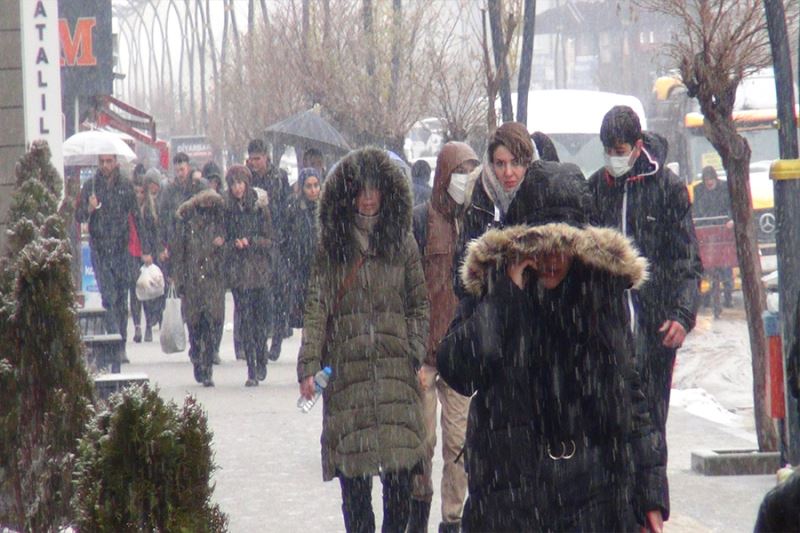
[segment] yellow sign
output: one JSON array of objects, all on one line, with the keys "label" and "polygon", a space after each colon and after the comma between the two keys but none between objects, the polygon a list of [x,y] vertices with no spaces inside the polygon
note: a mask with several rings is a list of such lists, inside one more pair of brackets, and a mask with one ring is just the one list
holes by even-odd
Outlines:
[{"label": "yellow sign", "polygon": [[719,172],[724,171],[720,155],[716,151],[704,152],[706,153],[701,154],[701,165],[703,169],[707,166],[711,166]]}]

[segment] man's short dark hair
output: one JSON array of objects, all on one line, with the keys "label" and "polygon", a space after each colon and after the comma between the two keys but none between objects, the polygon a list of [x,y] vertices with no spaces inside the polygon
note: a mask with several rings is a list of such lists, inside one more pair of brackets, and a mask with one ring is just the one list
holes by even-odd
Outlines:
[{"label": "man's short dark hair", "polygon": [[634,110],[628,106],[623,106],[619,105],[612,108],[607,112],[603,119],[600,131],[600,138],[602,143],[605,148],[611,148],[620,143],[627,143],[632,145],[642,138],[642,132],[640,120],[638,116]]},{"label": "man's short dark hair", "polygon": [[189,157],[186,153],[182,152],[177,152],[174,156],[172,161],[174,166],[175,165],[181,164],[183,163],[187,163],[187,165],[190,161]]},{"label": "man's short dark hair", "polygon": [[248,150],[248,155],[252,155],[257,153],[260,154],[267,154],[267,150],[266,145],[262,139],[254,139],[249,142],[247,152]]}]

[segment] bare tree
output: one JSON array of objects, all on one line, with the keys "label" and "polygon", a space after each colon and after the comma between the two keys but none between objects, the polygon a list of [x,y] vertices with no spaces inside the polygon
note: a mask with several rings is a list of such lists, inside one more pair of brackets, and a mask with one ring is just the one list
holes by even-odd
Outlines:
[{"label": "bare tree", "polygon": [[[481,9],[481,44],[483,55],[483,68],[486,81],[486,92],[488,105],[486,110],[487,126],[488,133],[492,133],[497,128],[497,117],[494,103],[496,99],[507,69],[506,55],[510,47],[514,31],[513,14],[509,15],[507,30],[504,34],[504,40],[500,47],[504,52],[497,61],[497,54],[493,63],[489,50],[489,40],[486,28],[487,10]],[[509,93],[508,111],[509,117],[513,117],[513,111],[511,107]]]},{"label": "bare tree", "polygon": [[443,35],[441,42],[429,43],[427,55],[431,61],[427,69],[432,75],[430,106],[431,113],[442,121],[446,127],[446,140],[465,141],[472,134],[480,130],[485,132],[484,121],[486,111],[484,78],[473,74],[464,75],[461,73],[475,73],[483,69],[480,50],[473,46],[474,41],[465,36],[458,36],[455,29],[466,21],[454,17]]},{"label": "bare tree", "polygon": [[[513,105],[511,97],[510,73],[507,61],[512,35],[515,27],[513,10],[509,12],[506,28],[503,28],[503,19],[504,11],[503,0],[488,0],[488,15],[491,31],[492,47],[498,80],[501,103],[501,114],[504,122],[513,120]],[[508,39],[504,38],[507,34]]]},{"label": "bare tree", "polygon": [[535,31],[536,5],[536,0],[525,0],[522,21],[523,26],[522,35],[522,47],[518,78],[517,112],[516,117],[516,121],[527,125],[527,105],[531,79]]},{"label": "bare tree", "polygon": [[775,428],[769,418],[766,406],[766,338],[761,316],[765,303],[763,288],[760,282],[761,269],[753,223],[749,176],[750,148],[746,139],[738,133],[732,117],[736,90],[743,78],[772,63],[762,1],[756,0],[637,0],[639,6],[677,17],[681,30],[669,47],[669,53],[678,65],[689,96],[697,98],[704,117],[704,133],[719,154],[727,174],[727,182],[733,213],[735,239],[741,274],[752,356],[753,384],[756,427],[760,450],[775,450],[777,443]]}]

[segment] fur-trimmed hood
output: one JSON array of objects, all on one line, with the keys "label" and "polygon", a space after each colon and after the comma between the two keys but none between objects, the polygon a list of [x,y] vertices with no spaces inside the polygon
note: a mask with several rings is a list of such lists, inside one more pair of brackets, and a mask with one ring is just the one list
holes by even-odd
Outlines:
[{"label": "fur-trimmed hood", "polygon": [[501,230],[495,229],[487,231],[482,237],[471,242],[468,246],[466,258],[460,272],[465,289],[469,293],[476,296],[482,295],[487,285],[490,270],[500,270],[511,261],[552,252],[562,252],[570,254],[589,268],[607,272],[613,276],[625,278],[631,287],[638,288],[647,280],[648,261],[639,253],[630,240],[614,229],[588,226],[581,228],[562,223],[553,223],[540,226],[513,226]]},{"label": "fur-trimmed hood", "polygon": [[357,243],[353,234],[356,213],[355,200],[359,191],[368,183],[379,189],[381,193],[380,218],[370,236],[370,246],[380,258],[393,256],[403,247],[407,234],[411,231],[412,211],[413,204],[408,179],[397,165],[392,162],[384,150],[370,147],[351,152],[338,162],[325,181],[319,205],[320,245],[333,262],[346,263],[358,253]]},{"label": "fur-trimmed hood", "polygon": [[177,210],[177,216],[181,219],[186,219],[194,211],[199,207],[204,206],[209,206],[221,209],[224,207],[224,200],[222,196],[212,189],[208,188],[201,191],[194,195],[188,200],[180,205]]}]

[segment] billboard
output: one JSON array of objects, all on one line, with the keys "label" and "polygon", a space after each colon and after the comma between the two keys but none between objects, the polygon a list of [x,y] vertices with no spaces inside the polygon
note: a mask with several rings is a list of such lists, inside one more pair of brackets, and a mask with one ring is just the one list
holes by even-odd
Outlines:
[{"label": "billboard", "polygon": [[200,167],[207,162],[213,160],[213,148],[206,136],[202,135],[192,135],[190,136],[175,136],[171,138],[171,155],[173,156],[179,152],[182,152],[187,154],[192,164]]},{"label": "billboard", "polygon": [[60,60],[63,98],[70,102],[75,98],[80,96],[111,95],[113,90],[113,51],[112,28],[112,8],[110,0],[72,0],[58,2],[61,55]]},{"label": "billboard", "polygon": [[59,49],[58,24],[58,0],[38,0],[20,3],[22,46],[22,64],[23,82],[25,141],[28,146],[35,140],[43,139],[47,141],[51,151],[51,162],[59,173],[63,173],[61,91],[58,59]]}]

